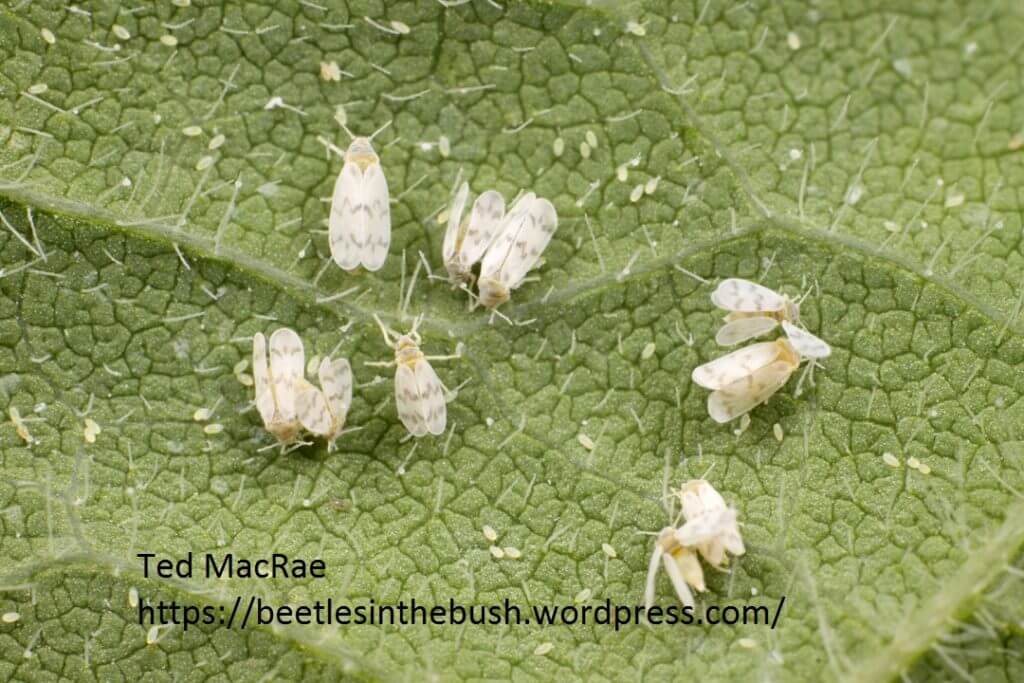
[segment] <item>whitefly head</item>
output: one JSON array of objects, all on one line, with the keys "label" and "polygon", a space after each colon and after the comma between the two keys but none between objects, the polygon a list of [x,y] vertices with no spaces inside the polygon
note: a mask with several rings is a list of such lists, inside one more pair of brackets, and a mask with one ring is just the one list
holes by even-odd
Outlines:
[{"label": "whitefly head", "polygon": [[785,302],[785,315],[786,319],[794,323],[799,323],[799,302],[791,300],[787,295]]},{"label": "whitefly head", "polygon": [[399,336],[397,341],[396,348],[398,350],[414,347],[419,347],[421,343],[421,336],[414,329],[408,333]]},{"label": "whitefly head", "polygon": [[478,282],[480,302],[486,307],[493,308],[509,300],[510,296],[510,291],[503,283],[496,279],[482,276]]},{"label": "whitefly head", "polygon": [[372,163],[379,163],[379,158],[374,150],[370,138],[364,137],[355,137],[347,149],[345,157],[346,162],[357,163],[362,169]]},{"label": "whitefly head", "polygon": [[412,328],[406,334],[396,335],[397,339],[394,346],[396,362],[402,363],[414,362],[423,356],[420,347],[422,340],[421,336],[418,332],[418,327],[421,321],[421,317],[417,317],[414,321]]}]

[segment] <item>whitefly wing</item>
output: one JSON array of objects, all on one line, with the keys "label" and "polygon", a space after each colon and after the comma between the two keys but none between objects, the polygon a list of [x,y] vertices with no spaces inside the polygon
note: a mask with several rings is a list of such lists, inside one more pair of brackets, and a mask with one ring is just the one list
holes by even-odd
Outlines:
[{"label": "whitefly wing", "polygon": [[536,198],[536,194],[531,191],[518,196],[510,208],[507,215],[511,216],[514,215],[521,214],[528,210]]},{"label": "whitefly wing", "polygon": [[481,277],[500,281],[502,268],[513,250],[517,238],[522,229],[529,210],[536,198],[534,193],[528,192],[517,200],[506,214],[498,229],[498,235],[484,254],[481,267]]},{"label": "whitefly wing", "polygon": [[708,413],[717,423],[726,423],[746,413],[767,400],[785,384],[797,366],[783,359],[766,365],[725,387],[713,392],[708,399]]},{"label": "whitefly wing", "polygon": [[733,320],[726,323],[720,328],[716,336],[716,342],[722,346],[732,346],[771,332],[778,324],[776,319],[768,317],[756,316]]},{"label": "whitefly wing", "polygon": [[505,260],[500,269],[499,281],[510,289],[517,288],[530,270],[538,263],[544,250],[550,241],[557,227],[557,212],[549,200],[537,197],[528,207],[523,215]]},{"label": "whitefly wing", "polygon": [[787,299],[782,295],[761,285],[739,278],[730,278],[721,282],[711,295],[712,302],[718,307],[729,311],[748,312],[761,312],[778,311],[785,308]]},{"label": "whitefly wing", "polygon": [[782,326],[789,340],[798,353],[802,356],[817,359],[828,357],[831,353],[831,348],[829,344],[815,335],[787,321],[783,321]]},{"label": "whitefly wing", "polygon": [[488,247],[492,244],[499,233],[505,213],[505,200],[499,192],[492,190],[487,190],[475,200],[464,235],[460,235],[460,243],[458,249],[458,258],[465,267],[470,267],[482,258]]},{"label": "whitefly wing", "polygon": [[395,396],[398,415],[403,424],[412,435],[417,437],[425,435],[428,430],[423,407],[423,402],[414,370],[407,365],[400,365],[396,368],[395,381]]},{"label": "whitefly wing", "polygon": [[664,552],[659,539],[655,541],[656,542],[649,561],[648,571],[646,577],[644,595],[644,606],[649,611],[654,602],[656,586],[657,572],[661,565],[661,558]]},{"label": "whitefly wing", "polygon": [[727,505],[720,493],[705,479],[689,480],[678,492],[683,514],[687,520],[695,518],[708,511],[725,509]]},{"label": "whitefly wing", "polygon": [[256,333],[253,338],[253,352],[252,356],[254,385],[256,394],[256,407],[265,425],[269,425],[273,421],[276,409],[268,364],[266,339],[262,333]]},{"label": "whitefly wing", "polygon": [[686,606],[693,608],[695,603],[692,592],[689,587],[683,574],[682,570],[671,553],[664,553],[662,556],[663,565],[681,602]]},{"label": "whitefly wing", "polygon": [[297,416],[301,425],[307,430],[315,435],[322,436],[328,435],[332,429],[332,417],[323,392],[307,380],[301,379],[296,384],[296,395],[295,404]]},{"label": "whitefly wing", "polygon": [[332,360],[326,358],[321,361],[318,374],[321,387],[328,407],[339,429],[343,426],[352,400],[353,375],[348,360],[343,358]]},{"label": "whitefly wing", "polygon": [[446,405],[443,387],[441,381],[427,359],[420,359],[413,368],[420,397],[420,409],[428,432],[435,435],[443,434],[446,426]]},{"label": "whitefly wing", "polygon": [[732,352],[695,368],[692,373],[692,380],[703,387],[714,390],[721,389],[749,376],[758,369],[763,367],[773,362],[777,359],[779,352],[776,342],[767,341],[752,344]]},{"label": "whitefly wing", "polygon": [[462,221],[462,215],[469,193],[468,183],[463,182],[453,198],[449,210],[449,215],[443,245],[442,255],[445,263],[451,262],[455,256],[461,235]]},{"label": "whitefly wing", "polygon": [[358,267],[362,259],[363,244],[365,240],[366,224],[363,196],[363,173],[357,163],[349,161],[345,163],[335,183],[328,226],[330,251],[333,259],[338,266],[349,271]]},{"label": "whitefly wing", "polygon": [[279,328],[270,336],[270,373],[278,419],[287,422],[293,421],[296,417],[295,404],[295,394],[297,382],[303,379],[305,362],[303,345],[297,333],[288,328]]},{"label": "whitefly wing", "polygon": [[736,525],[736,511],[728,508],[716,510],[711,510],[688,521],[675,531],[675,538],[678,543],[685,546],[695,546],[712,541],[731,530]]},{"label": "whitefly wing", "polygon": [[363,199],[365,223],[364,232],[365,236],[361,251],[362,264],[369,271],[379,270],[385,262],[390,244],[391,234],[390,199],[388,185],[380,163],[370,163],[363,172]]}]

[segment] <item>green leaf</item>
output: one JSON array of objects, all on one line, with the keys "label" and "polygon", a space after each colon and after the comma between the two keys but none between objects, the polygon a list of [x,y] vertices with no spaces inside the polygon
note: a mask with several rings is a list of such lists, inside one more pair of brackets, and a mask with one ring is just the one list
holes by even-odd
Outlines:
[{"label": "green leaf", "polygon": [[[703,1],[589,8],[535,3],[270,3],[72,7],[26,2],[0,12],[0,393],[25,419],[30,445],[9,421],[0,428],[0,612],[20,615],[0,625],[0,672],[13,679],[215,678],[276,679],[530,678],[755,680],[1021,678],[1020,550],[1024,537],[1022,278],[1019,139],[1021,15],[1010,3],[739,5]],[[260,596],[271,604],[380,603],[561,605],[640,602],[654,533],[667,523],[664,489],[705,474],[739,511],[748,550],[728,574],[711,572],[699,605],[785,605],[776,627],[602,625],[171,627],[148,633],[128,596],[230,610],[237,596]],[[716,280],[734,275],[806,298],[801,317],[835,352],[813,376],[795,378],[738,433],[707,418],[706,392],[688,381],[692,368],[722,353],[713,340],[720,314],[707,298]],[[477,310],[421,266],[440,272],[441,212],[460,173],[475,189],[532,190],[555,201],[561,222],[538,278],[515,292],[506,323]],[[358,383],[347,434],[330,455],[321,444],[279,456],[238,376],[254,333],[296,328],[310,355],[337,352],[351,359]],[[324,226],[338,162],[317,139],[345,145],[338,108],[358,135],[394,122],[376,141],[394,200],[392,254],[380,273],[347,275],[330,262]],[[449,406],[449,434],[411,442],[397,419],[390,376],[364,364],[391,358],[372,320],[375,313],[402,328],[423,312],[425,352],[466,354],[435,367],[457,396]],[[178,580],[141,576],[140,553],[324,558],[328,579]],[[494,558],[481,529],[487,524],[522,557]],[[320,78],[322,61],[345,71],[338,83]],[[658,603],[673,604],[671,587],[659,577]],[[906,466],[912,456],[932,469],[928,476]],[[100,425],[94,443],[86,439],[86,418]]]}]

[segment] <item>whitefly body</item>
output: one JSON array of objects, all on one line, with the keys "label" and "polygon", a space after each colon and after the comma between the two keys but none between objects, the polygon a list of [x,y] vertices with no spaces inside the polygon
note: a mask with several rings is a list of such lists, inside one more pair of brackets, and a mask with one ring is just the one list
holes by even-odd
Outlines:
[{"label": "whitefly body", "polygon": [[407,334],[401,335],[390,330],[377,319],[386,343],[394,350],[394,360],[386,363],[368,363],[368,365],[395,366],[395,398],[399,418],[411,435],[418,437],[428,434],[439,435],[445,431],[447,418],[446,403],[447,391],[429,361],[455,358],[459,356],[427,356],[419,349],[422,341],[417,329],[421,319],[417,318],[412,328]]},{"label": "whitefly body", "polygon": [[731,346],[769,333],[785,320],[795,323],[799,321],[799,306],[787,296],[763,286],[740,278],[730,278],[721,282],[711,295],[712,302],[718,307],[729,312],[725,319],[726,323],[720,329],[716,336],[717,343],[724,346]]},{"label": "whitefly body", "polygon": [[654,603],[658,570],[663,568],[670,580],[679,600],[683,605],[693,608],[695,604],[691,587],[699,591],[704,591],[703,573],[700,567],[696,551],[680,544],[675,537],[676,527],[668,526],[661,530],[657,538],[650,560],[645,584],[644,599],[645,609],[650,610]]},{"label": "whitefly body", "polygon": [[717,569],[724,569],[728,561],[728,554],[742,555],[745,551],[738,524],[736,511],[727,506],[720,494],[706,480],[690,480],[676,492],[682,504],[682,514],[687,520],[681,527],[667,526],[658,534],[649,564],[643,602],[648,609],[653,605],[658,570],[663,568],[669,577],[678,598],[685,605],[692,607],[694,603],[693,591],[704,592],[706,588],[700,557]]},{"label": "whitefly body", "polygon": [[290,328],[279,328],[270,336],[268,363],[267,342],[262,332],[253,336],[253,376],[256,395],[256,406],[267,431],[274,435],[283,446],[292,443],[300,436],[301,428],[296,409],[296,389],[299,381],[304,379],[304,351],[301,338]]},{"label": "whitefly body", "polygon": [[728,561],[728,554],[738,556],[745,553],[745,547],[740,533],[736,511],[728,506],[724,499],[710,483],[702,479],[687,481],[678,492],[686,523],[675,532],[675,538],[680,544],[696,548],[707,562],[717,569],[722,569]]},{"label": "whitefly body", "polygon": [[799,304],[785,295],[755,283],[737,277],[722,281],[711,295],[711,300],[716,306],[729,312],[716,336],[717,343],[724,346],[731,346],[770,333],[780,324],[798,352],[805,358],[826,358],[831,352],[829,345],[818,337],[798,326],[800,319]]},{"label": "whitefly body", "polygon": [[470,195],[468,183],[463,183],[459,188],[451,204],[448,222],[443,245],[443,260],[452,285],[470,284],[473,280],[472,267],[480,261],[499,233],[505,214],[505,201],[501,194],[493,190],[486,191],[477,197],[468,216],[463,219],[463,212]]},{"label": "whitefly body", "polygon": [[709,414],[716,422],[725,423],[737,418],[770,399],[788,380],[803,360],[794,346],[786,337],[774,341],[754,343],[693,369],[692,380],[699,385],[712,391],[707,404]]},{"label": "whitefly body", "polygon": [[557,228],[557,212],[549,200],[537,197],[532,193],[527,193],[515,203],[506,215],[497,237],[483,257],[479,282],[479,295],[481,303],[485,306],[493,308],[509,300],[512,291],[520,286],[530,270],[539,265],[542,254]]},{"label": "whitefly body", "polygon": [[303,428],[327,442],[329,451],[334,449],[336,439],[342,434],[352,398],[352,372],[348,360],[343,358],[334,360],[325,357],[320,363],[318,370],[319,388],[304,378],[297,383],[296,398],[296,413]]},{"label": "whitefly body", "polygon": [[369,271],[379,270],[386,260],[391,238],[390,200],[388,186],[378,157],[369,138],[356,136],[346,151],[344,165],[335,183],[329,220],[329,244],[332,257],[336,264],[346,271],[352,271],[361,265]]},{"label": "whitefly body", "polygon": [[783,320],[781,324],[791,344],[803,358],[820,359],[827,357],[831,354],[831,348],[829,344],[815,335],[787,320]]}]

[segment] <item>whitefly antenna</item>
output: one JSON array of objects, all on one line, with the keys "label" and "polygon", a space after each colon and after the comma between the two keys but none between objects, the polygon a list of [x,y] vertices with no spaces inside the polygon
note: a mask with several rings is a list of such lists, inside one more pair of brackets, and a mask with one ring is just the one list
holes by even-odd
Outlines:
[{"label": "whitefly antenna", "polygon": [[421,313],[414,318],[412,326],[409,332],[410,337],[418,334],[418,328],[424,319],[424,315],[425,314]]},{"label": "whitefly antenna", "polygon": [[372,141],[377,135],[389,127],[393,123],[393,119],[387,122],[371,134],[368,139]]},{"label": "whitefly antenna", "polygon": [[[377,135],[389,127],[393,123],[393,119],[390,120],[371,134],[368,139],[372,141]],[[341,127],[352,140],[359,137],[350,130],[345,123],[338,122]]]},{"label": "whitefly antenna", "polygon": [[701,475],[700,479],[705,480],[706,480],[708,475],[714,468],[716,463],[712,463],[705,472]]},{"label": "whitefly antenna", "polygon": [[391,341],[391,335],[399,336],[396,332],[387,327],[375,313],[373,316],[381,331],[387,345],[394,348],[395,344]]},{"label": "whitefly antenna", "polygon": [[809,286],[807,290],[796,302],[797,305],[800,306],[813,290],[813,286]]},{"label": "whitefly antenna", "polygon": [[322,136],[318,136],[317,139],[326,149],[344,158],[346,152]]}]

